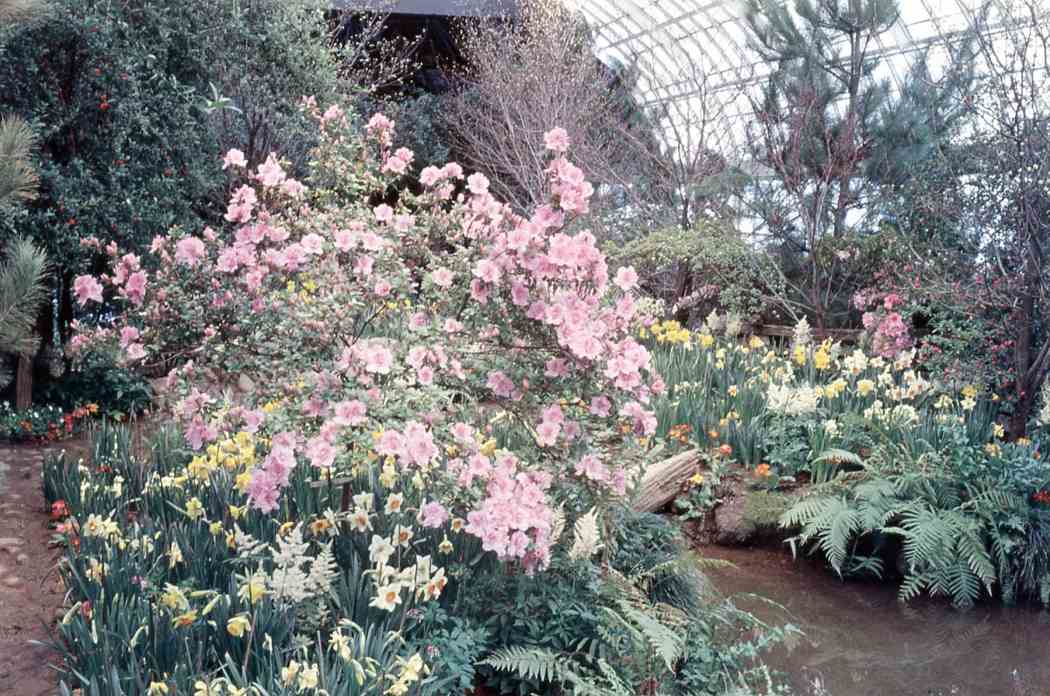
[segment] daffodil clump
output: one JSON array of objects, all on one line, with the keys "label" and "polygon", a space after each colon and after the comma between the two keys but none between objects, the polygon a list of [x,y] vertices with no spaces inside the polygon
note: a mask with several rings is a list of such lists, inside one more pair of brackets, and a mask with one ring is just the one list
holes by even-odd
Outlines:
[{"label": "daffodil clump", "polygon": [[651,342],[667,390],[658,403],[659,434],[680,442],[682,424],[699,434],[721,429],[735,459],[751,470],[764,464],[779,477],[813,473],[813,462],[830,449],[859,453],[870,450],[873,436],[905,445],[919,441],[948,442],[958,433],[981,446],[989,458],[1002,455],[1003,428],[996,418],[997,397],[974,384],[943,383],[915,363],[915,350],[902,351],[893,360],[869,353],[861,346],[848,346],[832,339],[816,340],[804,320],[782,346],[756,336],[745,337],[735,333],[740,322],[714,315],[693,331],[673,321],[658,322],[640,332]]},{"label": "daffodil clump", "polygon": [[[463,535],[463,521],[449,519],[396,474],[388,489],[372,487],[367,472],[347,484],[351,505],[342,510],[343,487],[319,477],[291,481],[300,520],[265,515],[249,507],[247,491],[236,482],[254,467],[261,438],[242,430],[190,456],[165,448],[170,443],[162,433],[150,462],[139,461],[124,447],[97,447],[93,463],[56,458],[46,464],[47,492],[62,512],[56,538],[68,548],[62,567],[71,602],[58,627],[67,648],[67,686],[84,690],[82,674],[106,684],[114,664],[132,672],[146,694],[192,694],[196,696],[244,696],[261,693],[314,694],[408,694],[419,688],[430,672],[419,653],[407,649],[404,618],[441,599],[451,578],[445,563],[460,563],[477,553],[477,544]],[[99,438],[105,441],[127,438],[127,433],[106,428]]]}]

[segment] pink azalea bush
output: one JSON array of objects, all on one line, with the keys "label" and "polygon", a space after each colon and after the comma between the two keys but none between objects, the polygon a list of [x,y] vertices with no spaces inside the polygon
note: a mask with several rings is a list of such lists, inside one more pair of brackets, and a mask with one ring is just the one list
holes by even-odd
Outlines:
[{"label": "pink azalea bush", "polygon": [[898,293],[891,291],[880,291],[872,289],[856,293],[853,299],[855,308],[862,311],[862,321],[865,329],[871,337],[873,352],[882,357],[892,359],[915,344],[907,324],[897,308],[904,303],[904,299]]},{"label": "pink azalea bush", "polygon": [[256,432],[266,444],[247,486],[252,504],[263,511],[276,510],[294,469],[309,466],[319,477],[374,468],[386,485],[419,488],[428,502],[420,511],[422,524],[437,527],[455,515],[466,518],[465,530],[481,539],[484,549],[532,569],[545,567],[556,532],[556,509],[574,489],[609,498],[625,494],[630,464],[657,426],[648,404],[654,391],[649,352],[630,336],[637,321],[634,269],[622,268],[613,280],[585,220],[593,188],[567,157],[570,142],[561,128],[546,133],[550,202],[522,216],[491,196],[486,176],[466,173],[455,163],[422,169],[420,193],[393,191],[414,157],[410,150],[391,150],[394,122],[377,113],[359,135],[342,109],[305,103],[318,122],[319,140],[307,180],[291,179],[276,155],[249,172],[242,154],[231,150],[222,161],[232,178],[224,229],[174,230],[153,240],[151,264],[112,248],[113,273],[75,279],[79,304],[102,302],[104,290],[126,308],[115,327],[82,331],[75,345],[107,343],[120,349],[129,363],[175,365],[166,381],[177,400],[173,411],[194,450],[232,431]]}]

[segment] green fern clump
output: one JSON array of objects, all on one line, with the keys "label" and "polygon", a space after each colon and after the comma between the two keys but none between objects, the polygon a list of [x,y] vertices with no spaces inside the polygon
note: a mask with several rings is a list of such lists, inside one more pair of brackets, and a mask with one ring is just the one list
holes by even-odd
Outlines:
[{"label": "green fern clump", "polygon": [[1041,588],[1050,586],[1050,554],[1042,551],[1043,534],[1050,541],[1050,527],[1032,524],[1032,514],[1022,492],[1032,484],[1013,479],[1010,468],[977,470],[972,463],[978,460],[963,446],[954,441],[938,451],[928,447],[909,450],[901,445],[883,445],[865,464],[865,470],[814,488],[813,493],[794,504],[780,519],[781,526],[798,531],[789,541],[794,551],[805,549],[820,553],[839,575],[871,574],[880,577],[884,574],[886,560],[870,550],[878,548],[877,539],[898,539],[902,556],[892,559],[903,576],[899,596],[903,602],[922,595],[947,597],[955,606],[970,607],[980,599],[1000,593],[1008,602],[1019,595],[1050,598]]}]

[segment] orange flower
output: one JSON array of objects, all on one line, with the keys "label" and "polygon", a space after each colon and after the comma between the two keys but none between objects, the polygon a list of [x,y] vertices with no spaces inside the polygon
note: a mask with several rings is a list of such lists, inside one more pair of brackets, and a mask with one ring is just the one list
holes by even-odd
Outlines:
[{"label": "orange flower", "polygon": [[732,447],[728,444],[722,444],[719,448],[720,455],[727,457],[731,455],[732,451]]},{"label": "orange flower", "polygon": [[68,507],[64,500],[56,500],[51,507],[51,520],[62,520],[69,515]]},{"label": "orange flower", "polygon": [[770,466],[765,463],[761,463],[756,467],[754,471],[754,475],[758,478],[765,478],[771,475]]}]

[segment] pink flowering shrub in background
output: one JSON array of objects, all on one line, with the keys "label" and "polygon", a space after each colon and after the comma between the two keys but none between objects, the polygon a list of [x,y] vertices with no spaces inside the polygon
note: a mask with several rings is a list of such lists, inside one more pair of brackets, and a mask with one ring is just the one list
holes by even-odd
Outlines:
[{"label": "pink flowering shrub in background", "polygon": [[76,299],[83,305],[102,301],[103,291],[122,300],[125,311],[114,327],[82,332],[75,344],[106,343],[119,347],[128,363],[171,367],[167,380],[174,413],[194,450],[236,430],[256,433],[267,443],[247,485],[253,506],[265,511],[277,510],[293,470],[307,466],[316,478],[372,468],[389,489],[414,488],[429,502],[420,511],[422,524],[438,526],[451,517],[465,517],[465,530],[481,539],[484,549],[532,569],[546,566],[561,505],[583,511],[598,498],[621,496],[656,422],[649,405],[654,388],[648,351],[630,336],[638,321],[633,268],[620,269],[613,280],[586,222],[592,187],[568,157],[570,142],[561,128],[546,133],[550,202],[522,216],[490,195],[488,179],[451,163],[421,171],[422,192],[391,193],[414,156],[406,148],[390,151],[394,123],[382,115],[371,117],[360,136],[339,106],[320,109],[308,100],[303,106],[317,118],[320,139],[307,180],[292,180],[274,155],[252,172],[236,150],[223,159],[231,178],[225,229],[173,230],[153,241],[154,265],[113,248],[111,274],[75,279]]},{"label": "pink flowering shrub in background", "polygon": [[897,308],[904,303],[904,298],[896,292],[871,290],[856,292],[853,299],[855,307],[862,312],[862,320],[864,328],[871,337],[873,352],[885,358],[893,359],[903,351],[914,346],[914,340],[910,333],[909,327]]}]

